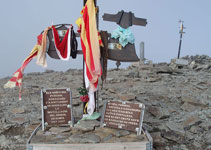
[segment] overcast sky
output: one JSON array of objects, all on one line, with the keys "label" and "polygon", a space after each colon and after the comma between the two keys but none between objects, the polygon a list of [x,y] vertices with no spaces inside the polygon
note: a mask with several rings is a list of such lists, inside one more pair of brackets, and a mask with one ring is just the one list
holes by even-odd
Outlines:
[{"label": "overcast sky", "polygon": [[[154,62],[168,62],[173,58],[177,57],[179,42],[179,19],[184,20],[184,26],[187,27],[186,32],[184,36],[182,45],[181,56],[189,55],[204,54],[211,56],[211,22],[210,18],[211,12],[211,1],[209,0],[137,0],[98,0],[98,5],[100,8],[100,30],[106,30],[111,32],[118,26],[114,23],[108,22],[102,20],[102,14],[107,13],[116,14],[119,10],[132,11],[136,17],[146,18],[148,23],[146,27],[136,26],[131,26],[136,39],[136,52],[139,57],[139,43],[144,40],[145,44],[145,57]],[[83,0],[1,0],[0,9],[0,43],[1,47],[0,70],[0,77],[11,76],[21,65],[23,61],[29,54],[31,50],[36,43],[36,37],[40,32],[53,23],[58,24],[65,23],[74,24],[76,29],[75,21],[80,15],[80,11],[82,8]],[[51,69],[60,71],[64,71],[70,68],[82,68],[82,57],[79,55],[77,60],[70,60],[67,62],[52,59],[47,56],[47,61],[48,65],[47,69]],[[46,69],[36,65],[34,60],[26,68],[25,73],[34,72],[45,71]],[[115,63],[110,62],[108,67],[115,67]],[[123,68],[128,65],[122,64]]]}]

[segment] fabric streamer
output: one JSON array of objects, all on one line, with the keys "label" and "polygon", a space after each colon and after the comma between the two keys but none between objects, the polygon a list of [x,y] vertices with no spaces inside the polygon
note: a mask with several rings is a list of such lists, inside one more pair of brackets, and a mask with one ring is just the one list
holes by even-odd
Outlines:
[{"label": "fabric streamer", "polygon": [[21,96],[22,82],[23,72],[25,68],[32,59],[36,56],[37,56],[38,51],[41,49],[41,46],[37,44],[38,45],[35,45],[30,54],[24,61],[21,67],[14,73],[12,78],[4,85],[4,88],[12,88],[18,86],[19,88],[19,100],[21,100]]},{"label": "fabric streamer", "polygon": [[44,31],[42,35],[41,33],[38,37],[38,44],[42,46],[41,47],[40,51],[38,51],[36,64],[39,65],[41,65],[43,67],[47,67],[46,54],[46,52],[49,47],[49,40],[47,36],[48,31],[53,27],[47,27]]},{"label": "fabric streamer", "polygon": [[[25,68],[31,60],[35,57],[37,57],[37,61],[36,62],[37,64],[42,66],[43,67],[47,67],[46,56],[46,52],[49,47],[49,40],[47,36],[49,30],[52,29],[53,29],[53,33],[55,44],[56,49],[58,54],[62,60],[68,60],[70,56],[70,48],[71,32],[69,28],[67,32],[65,35],[64,39],[60,42],[59,36],[57,31],[54,26],[50,26],[44,30],[44,32],[37,37],[37,43],[32,50],[30,54],[24,61],[21,67],[14,73],[12,77],[4,86],[4,88],[10,88],[19,87],[19,100],[21,100],[21,96],[22,84],[23,73]],[[71,45],[75,45],[76,51],[74,48],[75,53],[77,53],[77,46],[76,42],[78,41],[74,41]],[[73,40],[75,40],[75,37],[72,37]]]},{"label": "fabric streamer", "polygon": [[73,25],[71,28],[71,39],[70,37],[71,45],[71,55],[74,60],[77,56],[78,50],[77,52],[78,45],[77,38],[76,40],[76,35],[73,29]]},{"label": "fabric streamer", "polygon": [[37,56],[37,61],[36,63],[44,67],[47,67],[46,56],[46,51],[48,43],[47,38],[47,34],[49,29],[51,29],[51,27],[48,27],[44,32],[37,37],[37,43],[32,50],[29,55],[23,62],[22,66],[14,73],[12,77],[4,86],[4,88],[10,88],[19,87],[19,100],[21,100],[22,85],[22,81],[23,75],[24,70],[28,64],[29,63],[30,63],[33,58]]},{"label": "fabric streamer", "polygon": [[94,97],[94,93],[97,89],[98,83],[98,78],[102,75],[102,71],[100,63],[100,46],[98,36],[98,32],[96,22],[96,13],[94,4],[94,0],[87,0],[87,1],[83,10],[83,13],[81,27],[81,44],[83,52],[83,54],[85,62],[86,72],[85,70],[86,76],[89,82],[86,83],[86,87],[90,88],[89,89],[89,97],[90,99],[88,103],[88,108],[87,108],[89,116],[90,115],[92,115],[94,111],[95,105]]},{"label": "fabric streamer", "polygon": [[[91,114],[93,113],[95,108],[95,104],[94,91],[93,90],[89,90],[88,94],[89,98],[89,100],[85,108],[87,108],[87,112],[89,115],[93,115]],[[87,90],[90,86],[90,82],[87,76],[86,70],[87,71],[86,65],[85,64],[84,70],[84,74],[85,86]]]},{"label": "fabric streamer", "polygon": [[71,33],[70,29],[70,27],[67,31],[62,41],[60,43],[59,35],[57,31],[53,25],[52,27],[52,31],[55,45],[56,51],[60,59],[65,61],[69,60],[71,51],[70,44]]}]

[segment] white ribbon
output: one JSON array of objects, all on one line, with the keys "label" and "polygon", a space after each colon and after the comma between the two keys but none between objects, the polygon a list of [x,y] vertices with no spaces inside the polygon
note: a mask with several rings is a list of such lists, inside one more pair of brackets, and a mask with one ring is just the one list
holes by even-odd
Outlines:
[{"label": "white ribbon", "polygon": [[[87,109],[88,114],[91,116],[93,113],[95,108],[95,104],[94,91],[90,90],[89,90],[88,94],[89,98]],[[85,68],[84,66],[84,71],[85,85],[86,89],[89,88],[90,84],[89,80],[86,73],[86,64],[84,64]]]}]

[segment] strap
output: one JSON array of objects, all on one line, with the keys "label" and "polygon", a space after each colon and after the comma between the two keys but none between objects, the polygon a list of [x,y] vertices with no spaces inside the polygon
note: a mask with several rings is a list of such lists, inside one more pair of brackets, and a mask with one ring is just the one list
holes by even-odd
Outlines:
[{"label": "strap", "polygon": [[74,31],[72,26],[71,28],[71,44],[70,42],[71,48],[71,55],[74,60],[77,56],[77,55],[78,49],[77,51],[78,45],[75,32]]}]

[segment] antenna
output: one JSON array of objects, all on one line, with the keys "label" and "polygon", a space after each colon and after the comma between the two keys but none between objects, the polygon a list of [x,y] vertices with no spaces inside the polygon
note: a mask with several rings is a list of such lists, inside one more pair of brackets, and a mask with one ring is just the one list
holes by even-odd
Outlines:
[{"label": "antenna", "polygon": [[182,41],[182,37],[184,33],[185,35],[184,29],[186,29],[186,27],[184,27],[183,23],[185,22],[180,19],[179,21],[180,27],[179,26],[180,30],[179,29],[180,37],[179,47],[178,54],[178,60],[180,56],[181,47]]}]

